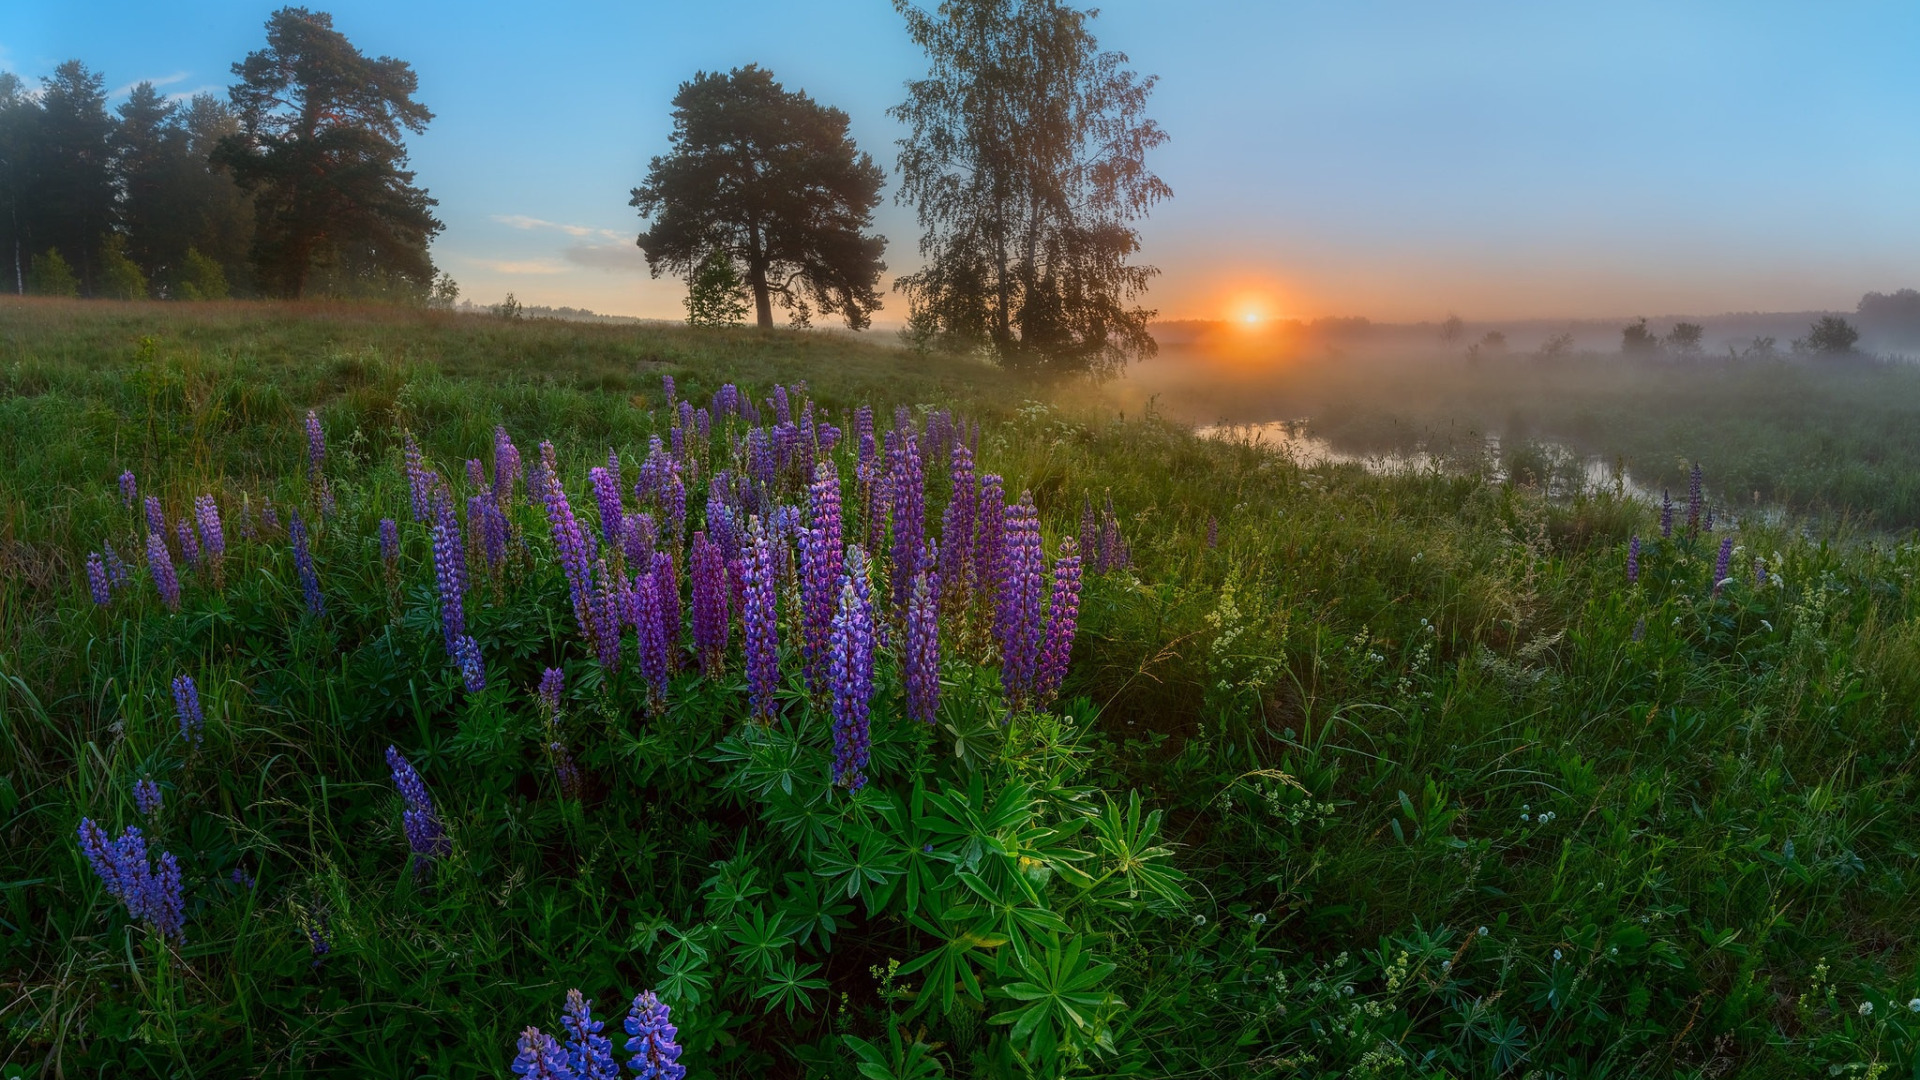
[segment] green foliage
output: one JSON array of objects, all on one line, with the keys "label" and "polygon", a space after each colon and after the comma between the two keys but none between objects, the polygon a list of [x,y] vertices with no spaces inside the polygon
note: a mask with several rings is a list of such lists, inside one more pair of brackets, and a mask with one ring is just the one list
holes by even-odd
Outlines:
[{"label": "green foliage", "polygon": [[748,310],[741,282],[730,257],[723,251],[715,250],[700,262],[689,277],[686,303],[688,325],[696,327],[730,327],[739,325]]},{"label": "green foliage", "polygon": [[28,275],[28,290],[31,295],[56,297],[77,297],[79,293],[79,282],[70,265],[58,250],[51,249],[33,257]]},{"label": "green foliage", "polygon": [[196,248],[188,247],[176,289],[179,299],[193,301],[225,300],[229,295],[229,286],[223,269],[217,261],[200,253]]},{"label": "green foliage", "polygon": [[96,294],[109,299],[130,300],[148,298],[148,282],[144,273],[125,253],[125,238],[115,233],[102,246],[99,263],[99,282]]},{"label": "green foliage", "polygon": [[[1556,500],[1474,476],[1315,466],[1035,393],[994,369],[802,335],[598,327],[327,307],[302,320],[285,308],[239,303],[145,313],[18,303],[0,392],[0,487],[19,500],[0,598],[0,939],[15,1060],[91,1073],[504,1075],[518,1029],[550,1020],[570,985],[607,1005],[649,984],[674,1007],[692,1076],[1137,1076],[1908,1075],[1916,1058],[1916,782],[1911,765],[1920,682],[1920,544],[1739,521],[1732,583],[1712,588],[1718,533],[1660,540],[1647,508],[1603,494]],[[538,509],[513,509],[526,548],[497,581],[477,576],[467,614],[489,662],[490,690],[466,697],[442,649],[425,534],[407,519],[398,432],[417,432],[431,462],[455,480],[503,422],[523,447],[552,435],[571,478],[616,446],[627,461],[665,421],[644,408],[665,371],[696,401],[728,380],[755,389],[804,376],[836,418],[855,402],[941,401],[981,418],[980,466],[1033,488],[1050,546],[1075,529],[1082,496],[1112,492],[1134,565],[1089,578],[1063,706],[1007,720],[992,670],[963,640],[950,652],[938,725],[908,722],[885,664],[873,730],[873,783],[854,797],[827,784],[827,721],[796,682],[778,724],[748,724],[737,677],[681,676],[663,715],[648,716],[631,681],[584,660]],[[224,590],[194,576],[182,615],[166,616],[144,581],[106,610],[93,608],[76,557],[141,529],[112,480],[126,466],[175,514],[205,490],[229,506],[310,508],[300,418],[312,406],[327,425],[338,514],[312,517],[329,615],[304,619],[283,533],[232,539]],[[71,846],[79,816],[132,824],[131,780],[152,774],[167,790],[152,836],[187,860],[188,944],[164,949],[105,901]],[[456,852],[431,879],[412,877],[381,752],[391,742],[412,752],[451,827]],[[529,685],[556,660],[569,669],[559,731],[588,780],[576,796],[557,785]],[[184,669],[201,679],[207,741],[180,740],[166,682]],[[371,541],[379,516],[405,521],[401,569],[389,579]],[[1624,583],[1625,540],[1642,537],[1639,582]],[[309,931],[333,942],[316,967]]]},{"label": "green foliage", "polygon": [[1807,337],[1794,343],[1797,351],[1834,355],[1851,353],[1859,338],[1859,332],[1841,316],[1827,315],[1820,318],[1811,326]]},{"label": "green foliage", "polygon": [[800,326],[807,325],[813,312],[841,315],[849,329],[865,329],[882,302],[876,287],[883,269],[884,237],[866,234],[885,179],[882,171],[851,140],[848,114],[782,87],[766,69],[751,65],[724,73],[701,72],[680,86],[674,98],[672,152],[652,158],[646,178],[632,192],[631,204],[651,223],[638,242],[655,277],[667,270],[687,276],[692,286],[718,257],[741,266],[762,330],[772,326],[771,305],[776,298]]}]

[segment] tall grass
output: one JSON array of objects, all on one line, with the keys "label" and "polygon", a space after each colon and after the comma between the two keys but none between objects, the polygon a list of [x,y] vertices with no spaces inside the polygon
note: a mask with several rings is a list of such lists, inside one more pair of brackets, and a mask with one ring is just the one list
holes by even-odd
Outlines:
[{"label": "tall grass", "polygon": [[[569,986],[607,1002],[660,985],[689,1039],[692,1075],[912,1075],[888,1041],[910,1043],[951,1076],[1065,1072],[1167,1076],[1910,1075],[1916,1055],[1916,739],[1920,737],[1920,548],[1874,536],[1743,526],[1726,584],[1710,580],[1722,533],[1659,535],[1646,509],[1602,494],[1564,502],[1476,477],[1309,467],[956,362],[927,362],[837,337],[521,324],[331,308],[6,305],[0,618],[0,1056],[21,1075],[504,1075],[518,1028],[550,1021]],[[879,793],[1034,791],[1030,822],[983,832],[1029,857],[1034,893],[1111,972],[1098,979],[1097,1039],[1048,1057],[1003,1022],[1037,978],[987,935],[975,943],[979,1001],[905,965],[940,949],[938,915],[895,895],[818,890],[844,867],[785,838],[775,744],[754,743],[739,684],[687,680],[664,716],[643,719],[591,673],[537,514],[526,511],[527,577],[471,601],[490,660],[488,698],[469,702],[441,655],[425,535],[409,530],[397,587],[379,566],[374,522],[407,515],[398,433],[412,430],[446,471],[487,449],[494,424],[565,447],[569,483],[614,445],[632,462],[661,425],[660,374],[698,401],[719,385],[804,380],[827,406],[932,402],[981,418],[980,466],[1034,492],[1050,545],[1075,532],[1085,500],[1114,500],[1134,564],[1089,580],[1063,706],[1001,728],[991,665],[949,667],[950,715],[934,733],[876,727]],[[319,534],[329,620],[306,619],[284,539],[236,545],[226,587],[169,616],[152,595],[96,610],[79,568],[86,551],[139,528],[113,484],[123,466],[172,508],[209,489],[227,505],[308,505],[299,417],[310,407],[325,421],[341,511]],[[163,777],[168,806],[155,829],[190,860],[188,945],[166,950],[112,911],[72,844],[79,817],[132,823],[134,778]],[[1187,898],[1077,891],[1060,851],[1110,865],[1084,816],[1132,794],[1165,816],[1145,831]],[[390,742],[415,751],[459,842],[453,873],[416,880],[380,754]],[[782,1010],[726,930],[778,896],[783,913],[812,896],[811,937],[784,947],[825,981]],[[588,797],[556,791],[528,691],[542,664],[567,664]],[[200,678],[209,734],[191,753],[178,742],[167,682],[184,669]],[[887,830],[834,802],[819,848]],[[798,735],[796,791],[815,791],[825,764]],[[1626,542],[1643,538],[1639,581],[1625,582]],[[947,820],[917,803],[909,824]]]}]

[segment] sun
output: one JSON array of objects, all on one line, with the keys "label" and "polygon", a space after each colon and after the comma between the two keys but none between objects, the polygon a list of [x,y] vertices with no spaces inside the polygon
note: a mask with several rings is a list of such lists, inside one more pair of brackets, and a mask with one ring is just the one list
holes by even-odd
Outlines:
[{"label": "sun", "polygon": [[1250,311],[1241,316],[1241,321],[1247,325],[1256,325],[1261,319],[1259,313]]}]

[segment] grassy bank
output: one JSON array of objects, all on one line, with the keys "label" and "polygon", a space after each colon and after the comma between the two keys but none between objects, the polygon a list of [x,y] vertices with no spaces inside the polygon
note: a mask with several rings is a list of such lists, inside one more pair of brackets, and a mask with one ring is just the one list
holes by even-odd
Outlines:
[{"label": "grassy bank", "polygon": [[[0,1054],[16,1074],[502,1076],[527,1023],[549,1029],[570,986],[614,1012],[643,987],[672,1004],[692,1076],[1699,1076],[1912,1075],[1916,1065],[1916,738],[1920,736],[1920,550],[1910,544],[1744,528],[1717,575],[1724,532],[1660,531],[1640,507],[1601,496],[1563,503],[1475,478],[1306,468],[984,369],[830,336],[535,324],[334,309],[36,304],[0,306],[5,561],[0,574]],[[477,692],[447,657],[430,529],[412,518],[402,446],[411,432],[470,516],[464,459],[490,473],[497,424],[531,461],[548,438],[583,526],[599,521],[584,477],[613,447],[631,484],[655,435],[672,444],[661,375],[696,405],[730,381],[767,400],[775,384],[804,380],[823,417],[851,433],[851,406],[913,404],[916,429],[942,408],[979,421],[978,467],[1033,495],[1049,560],[1066,554],[1088,500],[1112,502],[1128,564],[1086,574],[1066,684],[1049,702],[1009,702],[983,596],[941,610],[942,697],[935,725],[910,718],[903,662],[880,650],[869,781],[857,796],[831,783],[832,712],[802,674],[792,577],[781,581],[778,718],[757,722],[737,640],[720,671],[683,670],[660,696],[631,660],[610,671],[581,639],[546,510],[523,493],[505,503],[514,541],[498,567],[472,553],[464,616],[487,669]],[[98,884],[73,839],[80,819],[143,827],[183,865],[184,942],[133,919]],[[126,468],[174,521],[211,493],[230,530],[222,568],[187,572],[179,612],[168,609],[137,558],[145,519],[115,486]],[[384,754],[392,744],[420,769],[452,844],[416,873]],[[109,542],[132,563],[129,586],[96,605],[82,563]],[[851,435],[834,445],[851,539],[869,535]],[[312,613],[288,530],[294,510],[309,524],[321,613]],[[194,676],[206,714],[199,739],[182,737],[169,684]],[[928,449],[928,533],[944,537],[948,457]],[[746,423],[716,420],[703,468],[724,468]],[[807,507],[803,477],[782,471],[751,498]],[[532,693],[547,666],[566,674],[558,722]],[[144,818],[132,794],[139,779],[158,782],[165,805]],[[311,408],[328,444],[316,473],[301,420]],[[716,528],[700,477],[687,528]],[[397,559],[381,557],[380,519],[399,522]]]}]

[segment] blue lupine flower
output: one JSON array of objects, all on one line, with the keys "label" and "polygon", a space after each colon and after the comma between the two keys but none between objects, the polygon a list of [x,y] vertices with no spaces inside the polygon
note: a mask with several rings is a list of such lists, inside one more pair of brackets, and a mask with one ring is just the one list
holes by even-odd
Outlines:
[{"label": "blue lupine flower", "polygon": [[465,634],[464,597],[468,582],[465,561],[465,549],[458,520],[454,511],[450,494],[442,487],[434,493],[433,521],[430,529],[444,644],[450,656],[454,654],[456,643]]},{"label": "blue lupine flower", "polygon": [[172,853],[162,852],[157,860],[150,860],[146,842],[139,829],[128,826],[117,840],[109,840],[104,832],[93,820],[83,818],[77,831],[81,850],[110,895],[124,904],[132,917],[144,919],[165,937],[184,942],[184,892],[178,865]]},{"label": "blue lupine flower", "polygon": [[1717,594],[1728,580],[1728,575],[1734,542],[1733,537],[1727,536],[1722,541],[1716,561],[1714,570],[1712,591]]},{"label": "blue lupine flower", "polygon": [[493,497],[498,508],[504,512],[511,504],[514,486],[521,474],[522,463],[520,454],[503,426],[496,426],[495,435]]},{"label": "blue lupine flower", "polygon": [[289,534],[292,543],[296,568],[301,585],[306,608],[310,615],[317,617],[324,615],[325,607],[310,547],[306,525],[296,510],[290,519]]},{"label": "blue lupine flower", "polygon": [[1701,525],[1704,502],[1703,483],[1703,474],[1700,466],[1697,462],[1692,465],[1689,476],[1689,487],[1686,525],[1689,532],[1697,531]]},{"label": "blue lupine flower", "polygon": [[593,1016],[590,1000],[585,999],[578,989],[570,989],[567,995],[561,1023],[567,1033],[566,1054],[568,1065],[578,1080],[617,1080],[621,1071],[612,1056],[612,1040],[601,1034],[605,1023]]},{"label": "blue lupine flower", "polygon": [[904,672],[908,716],[930,725],[934,722],[940,695],[940,653],[937,596],[939,591],[937,575],[924,569],[916,575],[906,614]]},{"label": "blue lupine flower", "polygon": [[189,518],[182,518],[176,522],[176,533],[183,560],[189,570],[197,569],[200,551],[193,523]]},{"label": "blue lupine flower", "polygon": [[1674,516],[1674,505],[1668,492],[1663,489],[1662,506],[1660,517],[1661,535],[1663,539],[1671,539]]},{"label": "blue lupine flower", "polygon": [[561,710],[564,681],[564,675],[561,669],[550,667],[544,670],[540,680],[537,693],[539,701],[549,716],[550,722],[556,718]]},{"label": "blue lupine flower", "polygon": [[670,1009],[650,991],[643,991],[634,998],[624,1028],[631,1037],[624,1048],[633,1055],[628,1064],[640,1080],[683,1080],[686,1068],[677,1063],[683,1049],[677,1043],[677,1029],[670,1021]]},{"label": "blue lupine flower", "polygon": [[1629,585],[1637,583],[1640,567],[1640,541],[1638,535],[1632,535],[1630,539],[1626,567],[1626,578]]},{"label": "blue lupine flower", "polygon": [[111,586],[105,562],[99,553],[89,553],[86,564],[86,571],[90,593],[95,604],[103,607],[111,601]]},{"label": "blue lupine flower", "polygon": [[864,769],[869,761],[869,719],[873,686],[874,618],[866,555],[857,544],[847,548],[845,575],[842,579],[841,595],[832,633],[831,677],[834,747],[832,769],[834,782],[857,792],[865,784]]},{"label": "blue lupine flower", "polygon": [[386,751],[392,779],[405,804],[403,815],[403,828],[414,856],[415,873],[424,872],[431,860],[451,853],[451,844],[423,782],[416,769],[390,745]]},{"label": "blue lupine flower", "polygon": [[148,532],[147,538],[149,570],[164,604],[171,610],[178,610],[181,603],[181,586],[161,531]]},{"label": "blue lupine flower", "polygon": [[108,581],[112,588],[119,589],[127,587],[131,580],[131,572],[124,560],[118,554],[110,543],[103,546],[102,554]]},{"label": "blue lupine flower", "polygon": [[148,495],[145,500],[145,508],[147,529],[147,533],[156,533],[164,535],[165,527],[165,518],[164,511],[159,497]]},{"label": "blue lupine flower", "polygon": [[308,442],[308,462],[310,479],[319,479],[322,470],[326,451],[324,431],[315,411],[310,409],[306,416],[305,423]]},{"label": "blue lupine flower", "polygon": [[190,675],[181,674],[173,680],[171,686],[176,706],[176,713],[182,738],[190,746],[198,746],[203,738],[204,719],[195,681]]},{"label": "blue lupine flower", "polygon": [[536,1027],[528,1026],[520,1036],[518,1044],[518,1054],[511,1067],[514,1074],[533,1080],[576,1080],[574,1073],[568,1066],[565,1053],[556,1041]]},{"label": "blue lupine flower", "polygon": [[396,520],[389,518],[382,518],[379,523],[378,529],[379,537],[379,547],[382,560],[391,568],[396,566],[400,554],[398,530]]},{"label": "blue lupine flower", "polygon": [[162,807],[163,799],[162,791],[157,783],[150,778],[143,778],[136,781],[133,788],[133,794],[138,811],[141,815],[150,819],[156,815]]},{"label": "blue lupine flower", "polygon": [[138,489],[135,474],[130,470],[126,470],[119,476],[119,487],[124,507],[131,508],[136,501]]},{"label": "blue lupine flower", "polygon": [[454,641],[453,657],[461,673],[465,689],[470,694],[478,694],[486,689],[486,681],[484,663],[478,645],[471,636],[463,634]]},{"label": "blue lupine flower", "polygon": [[772,544],[757,516],[750,521],[749,530],[751,538],[744,561],[744,602],[743,611],[744,639],[751,711],[756,720],[771,721],[775,710],[774,697],[778,682],[776,591],[776,565]]},{"label": "blue lupine flower", "polygon": [[430,498],[433,486],[434,474],[424,466],[422,453],[413,436],[409,433],[404,436],[404,470],[408,483],[411,510],[414,521],[426,521],[431,510]]}]

